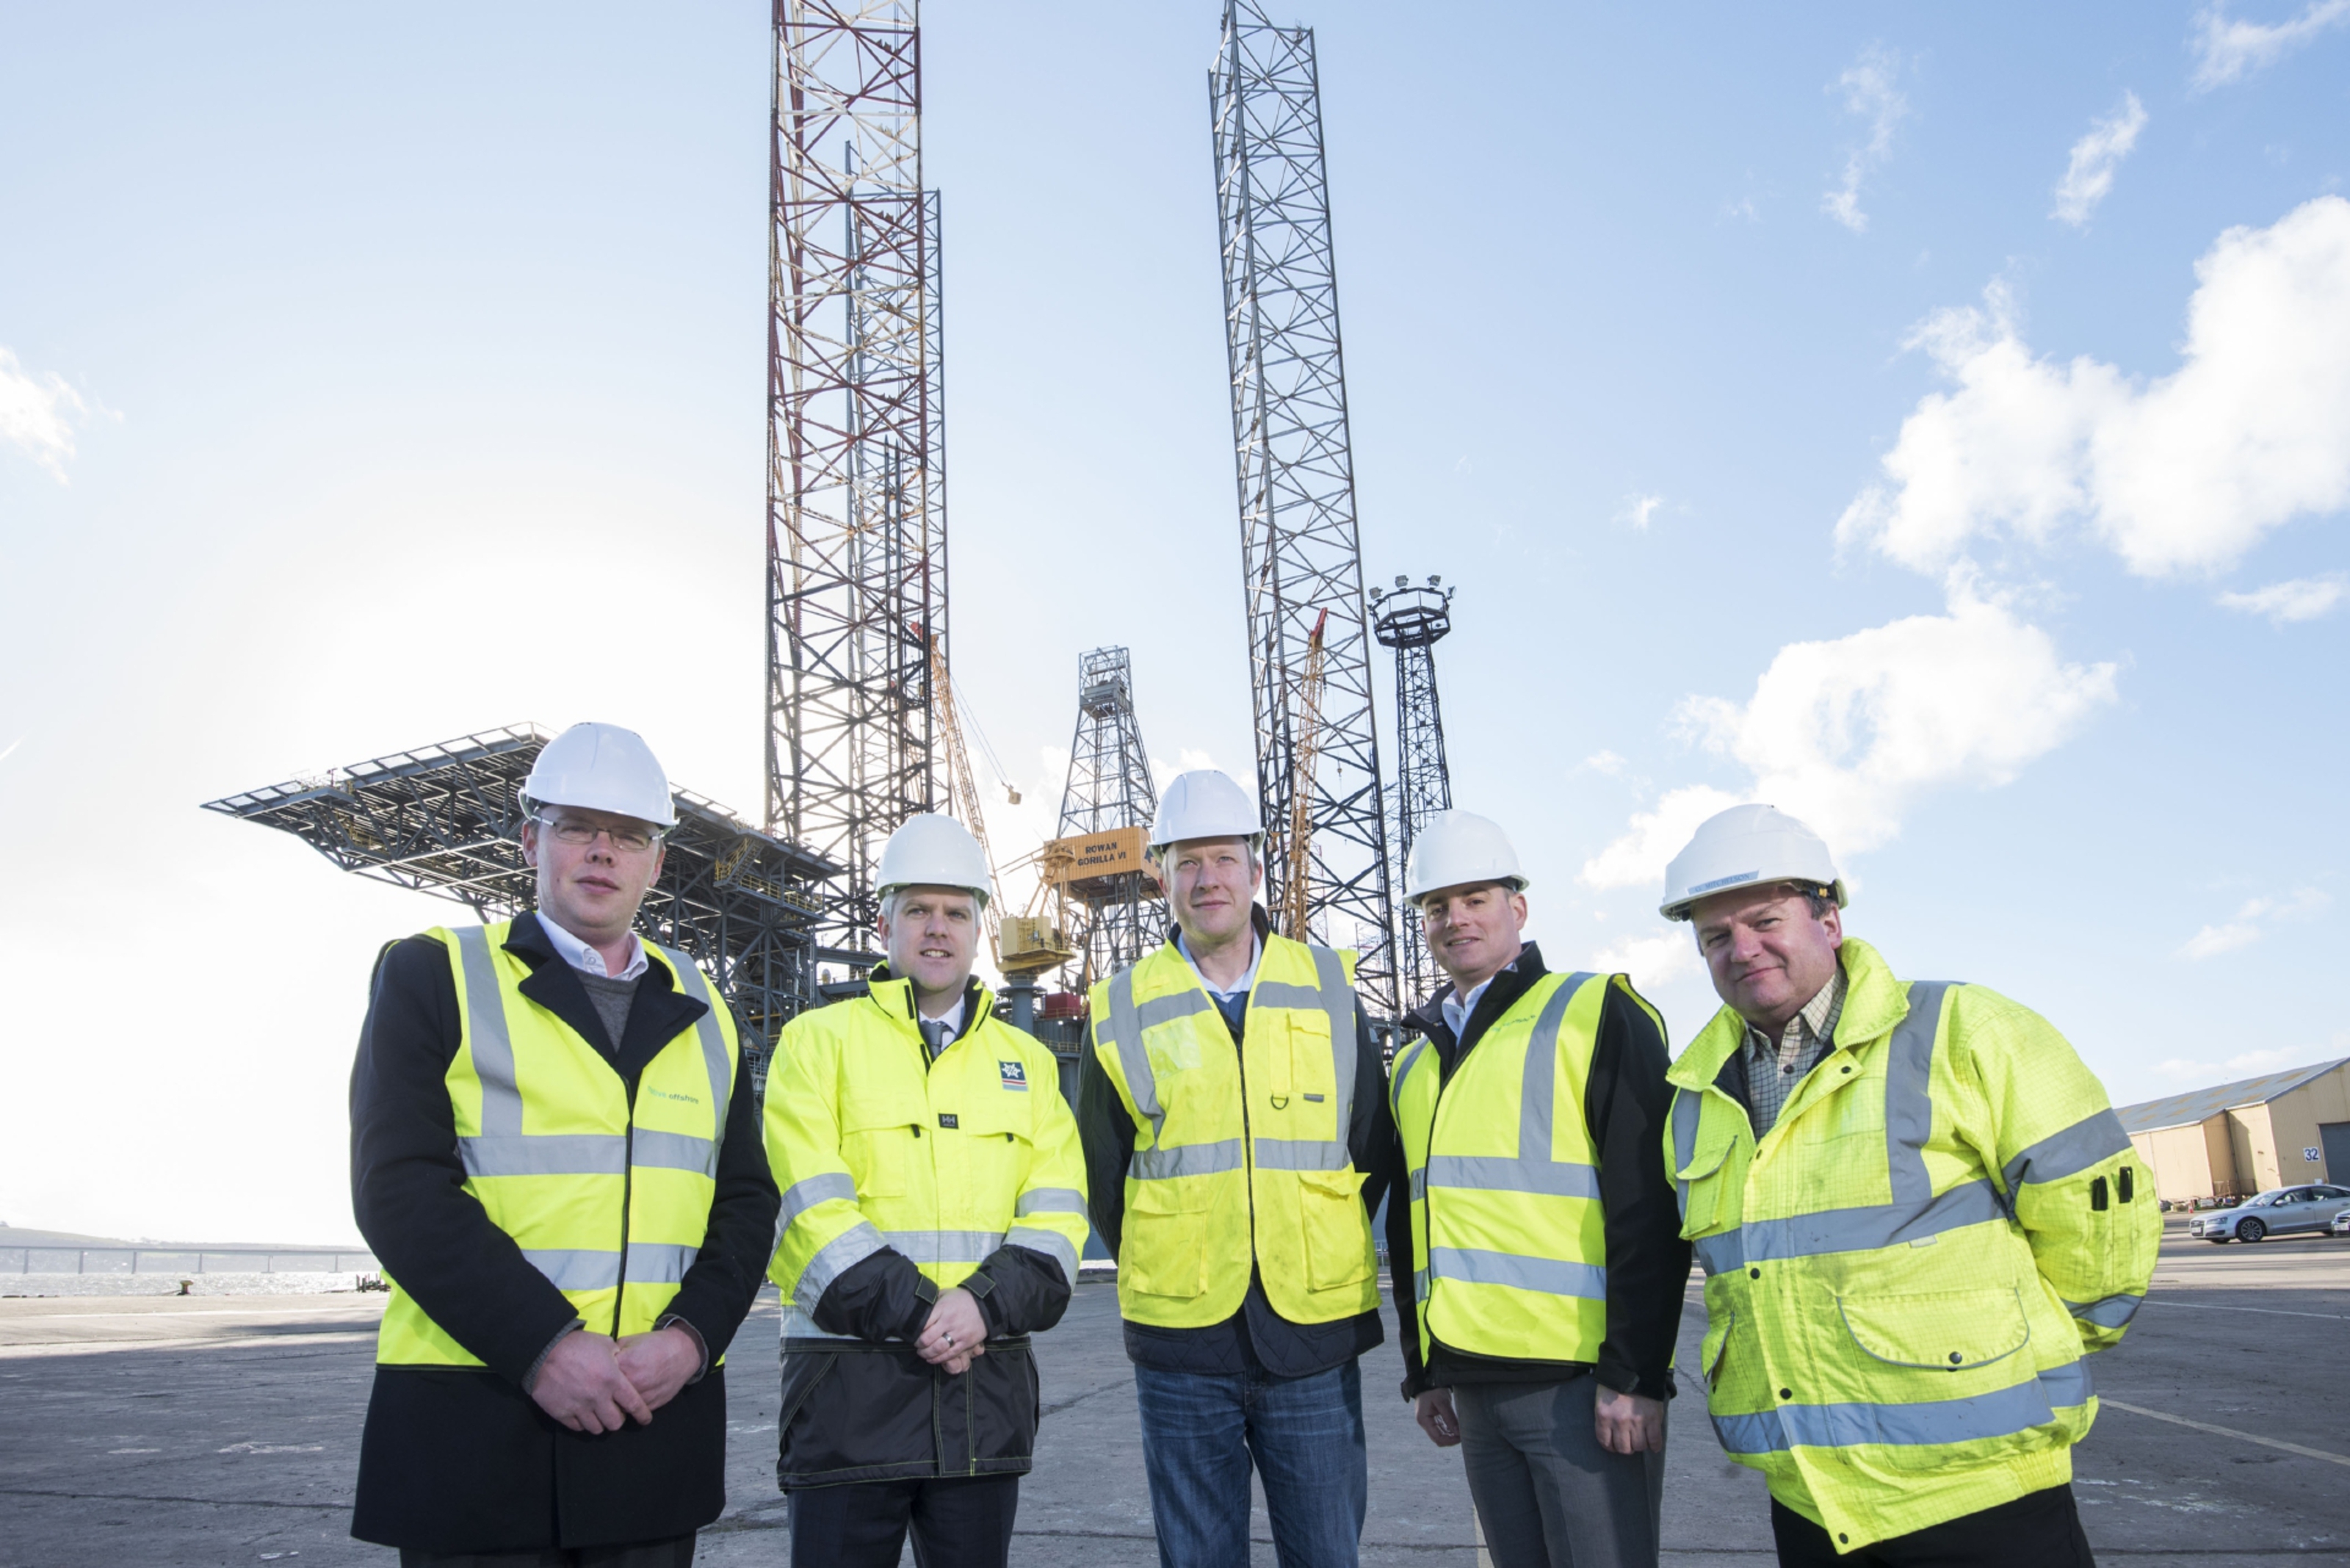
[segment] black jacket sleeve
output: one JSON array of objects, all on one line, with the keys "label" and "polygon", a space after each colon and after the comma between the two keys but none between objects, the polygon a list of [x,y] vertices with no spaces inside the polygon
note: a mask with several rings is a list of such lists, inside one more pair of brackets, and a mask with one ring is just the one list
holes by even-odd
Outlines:
[{"label": "black jacket sleeve", "polygon": [[847,1269],[825,1290],[811,1316],[826,1333],[858,1337],[879,1344],[896,1337],[910,1344],[919,1338],[939,1293],[936,1286],[902,1253],[885,1248]]},{"label": "black jacket sleeve", "polygon": [[578,1321],[568,1300],[524,1258],[517,1245],[467,1191],[445,1075],[461,1039],[455,985],[445,948],[436,939],[417,936],[390,946],[380,958],[350,1084],[353,1211],[361,1232],[384,1269],[440,1327],[491,1368],[520,1386],[556,1337]]},{"label": "black jacket sleeve", "polygon": [[1398,1337],[1405,1369],[1402,1396],[1410,1400],[1425,1389],[1417,1314],[1408,1158],[1399,1136],[1391,1127],[1385,1184],[1388,1202],[1385,1227],[1393,1302],[1399,1326]]},{"label": "black jacket sleeve", "polygon": [[774,1245],[781,1199],[764,1150],[747,1052],[739,1060],[721,1147],[713,1198],[703,1242],[667,1312],[689,1323],[703,1345],[707,1365],[714,1365],[738,1329],[762,1283]]},{"label": "black jacket sleeve", "polygon": [[1025,1247],[1010,1245],[997,1249],[981,1267],[961,1283],[974,1295],[991,1338],[1020,1335],[1050,1330],[1059,1322],[1071,1297],[1071,1287],[1057,1260]]},{"label": "black jacket sleeve", "polygon": [[1600,1160],[1599,1179],[1607,1263],[1607,1329],[1595,1369],[1598,1383],[1612,1390],[1661,1399],[1672,1397],[1670,1368],[1690,1272],[1691,1246],[1681,1238],[1678,1204],[1661,1151],[1670,1097],[1665,1076],[1669,1059],[1662,1021],[1620,978],[1611,981],[1586,1091],[1586,1123]]},{"label": "black jacket sleeve", "polygon": [[1114,1260],[1118,1254],[1122,1231],[1124,1187],[1132,1157],[1136,1129],[1130,1116],[1098,1061],[1089,1024],[1080,1069],[1076,1115],[1087,1168],[1089,1216],[1094,1231]]},{"label": "black jacket sleeve", "polygon": [[1399,1145],[1388,1101],[1386,1063],[1359,999],[1355,1009],[1357,1037],[1356,1080],[1348,1134],[1348,1147],[1354,1168],[1365,1175],[1361,1194],[1367,1216],[1376,1219],[1380,1202],[1389,1187]]}]

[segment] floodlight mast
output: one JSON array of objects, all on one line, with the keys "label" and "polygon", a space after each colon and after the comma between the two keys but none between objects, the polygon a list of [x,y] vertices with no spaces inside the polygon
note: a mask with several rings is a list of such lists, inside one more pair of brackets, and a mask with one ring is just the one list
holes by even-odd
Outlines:
[{"label": "floodlight mast", "polygon": [[[1451,809],[1452,801],[1433,649],[1451,629],[1448,607],[1455,591],[1432,575],[1421,587],[1399,576],[1392,590],[1371,589],[1375,635],[1381,645],[1394,649],[1397,714],[1397,782],[1394,787],[1395,869],[1400,880],[1418,834],[1435,813]],[[1430,996],[1443,978],[1432,961],[1417,909],[1407,907],[1399,911],[1401,969],[1407,998]]]},{"label": "floodlight mast", "polygon": [[933,724],[930,639],[946,635],[948,605],[936,196],[921,188],[919,0],[774,0],[775,84],[772,121],[766,817],[769,828],[847,869],[824,893],[818,935],[824,959],[859,971],[871,961],[879,900],[873,875],[882,844],[899,823],[941,800]]},{"label": "floodlight mast", "polygon": [[[1373,1012],[1392,1019],[1399,1010],[1388,857],[1360,561],[1315,47],[1310,28],[1275,26],[1253,0],[1226,0],[1221,53],[1210,78],[1258,782],[1266,826],[1266,887],[1291,886],[1295,789],[1306,790],[1305,899],[1312,939],[1358,950],[1357,985]],[[1298,768],[1311,639],[1326,614],[1315,764],[1309,776]]]}]

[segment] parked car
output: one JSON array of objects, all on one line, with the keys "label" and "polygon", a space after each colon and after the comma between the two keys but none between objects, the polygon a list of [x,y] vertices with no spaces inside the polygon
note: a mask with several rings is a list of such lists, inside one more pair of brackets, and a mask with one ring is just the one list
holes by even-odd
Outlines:
[{"label": "parked car", "polygon": [[2350,1237],[2350,1208],[2346,1208],[2336,1214],[2329,1229],[2329,1234],[2338,1237]]},{"label": "parked car", "polygon": [[2232,1240],[2253,1243],[2272,1235],[2325,1232],[2350,1204],[2350,1189],[2328,1185],[2273,1189],[2241,1201],[2241,1206],[2221,1210],[2189,1222],[2189,1235],[2218,1244]]}]

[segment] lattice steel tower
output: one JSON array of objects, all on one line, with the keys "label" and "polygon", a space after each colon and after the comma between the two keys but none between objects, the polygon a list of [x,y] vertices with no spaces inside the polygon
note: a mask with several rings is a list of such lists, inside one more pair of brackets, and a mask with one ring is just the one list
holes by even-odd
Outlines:
[{"label": "lattice steel tower", "polygon": [[[1397,781],[1393,790],[1395,867],[1399,882],[1416,836],[1430,816],[1452,805],[1433,648],[1451,629],[1448,608],[1454,592],[1431,575],[1424,587],[1414,587],[1399,575],[1393,591],[1371,590],[1375,634],[1379,644],[1394,649],[1397,711]],[[1440,979],[1428,950],[1417,911],[1408,908],[1399,911],[1401,971],[1408,1002],[1430,994]]]},{"label": "lattice steel tower", "polygon": [[[1354,494],[1315,58],[1311,29],[1274,26],[1253,0],[1226,0],[1222,50],[1210,78],[1259,788],[1268,830],[1266,887],[1287,885],[1295,790],[1306,791],[1307,909],[1315,939],[1360,950],[1357,981],[1372,1007],[1394,1014],[1398,1001],[1388,855]],[[1318,625],[1324,627],[1319,693],[1307,703],[1308,645]]]},{"label": "lattice steel tower", "polygon": [[889,831],[942,798],[933,745],[929,637],[946,628],[947,592],[936,196],[921,186],[919,0],[774,0],[775,89],[772,118],[767,794],[768,827],[848,868],[826,892],[818,931],[826,958],[861,962],[871,955],[875,862]]},{"label": "lattice steel tower", "polygon": [[[1156,794],[1134,708],[1129,653],[1126,648],[1100,648],[1079,656],[1079,708],[1058,829],[1061,838],[1150,825],[1156,811]],[[1087,909],[1086,980],[1105,978],[1138,959],[1161,938],[1153,917],[1159,902],[1155,887],[1144,874],[1128,874],[1083,883],[1072,890]]]}]

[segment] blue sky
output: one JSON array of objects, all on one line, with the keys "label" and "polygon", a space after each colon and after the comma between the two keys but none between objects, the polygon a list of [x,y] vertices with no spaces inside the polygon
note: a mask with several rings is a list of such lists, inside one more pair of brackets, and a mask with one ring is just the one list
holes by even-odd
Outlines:
[{"label": "blue sky", "polygon": [[[2345,514],[2350,483],[2350,0],[2232,6],[1485,8],[1481,25],[1432,27],[1427,7],[1335,1],[1293,16],[1317,26],[1367,574],[1440,572],[1461,590],[1440,666],[1458,800],[1510,826],[1534,874],[1534,929],[1555,963],[1628,965],[1686,1041],[1713,1005],[1684,939],[1653,916],[1660,862],[1709,805],[1772,797],[1827,832],[1857,886],[1849,922],[1906,974],[1986,982],[2046,1012],[2126,1101],[2350,1052],[2333,991],[2344,899]],[[372,951],[453,908],[339,876],[301,844],[194,809],[234,790],[509,722],[600,718],[641,729],[685,784],[759,809],[767,28],[759,7],[510,6],[375,13],[265,6],[0,8],[0,800],[16,825],[0,921],[25,980],[0,1033],[0,1220],[156,1236],[344,1238],[342,1096]],[[944,193],[956,680],[1027,803],[993,824],[1000,849],[1035,838],[1058,791],[1079,651],[1128,643],[1150,750],[1249,772],[1248,710],[1205,90],[1217,6],[933,3],[925,15],[926,174]]]}]

